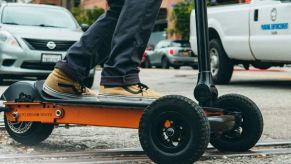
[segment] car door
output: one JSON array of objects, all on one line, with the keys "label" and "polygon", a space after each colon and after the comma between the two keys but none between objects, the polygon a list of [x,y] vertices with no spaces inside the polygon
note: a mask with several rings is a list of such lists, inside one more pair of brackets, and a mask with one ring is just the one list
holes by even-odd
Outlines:
[{"label": "car door", "polygon": [[159,62],[157,62],[160,49],[162,46],[163,42],[162,41],[158,43],[152,53],[150,57],[151,64],[156,66],[158,63]]},{"label": "car door", "polygon": [[253,5],[251,9],[250,20],[251,21],[250,26],[250,43],[251,49],[256,59],[266,61],[291,61],[291,28],[290,30],[291,16],[290,12],[291,10],[291,0],[264,0],[260,1],[256,1]]},{"label": "car door", "polygon": [[161,63],[161,58],[163,54],[164,49],[167,47],[168,41],[162,41],[158,43],[158,46],[157,44],[153,57],[154,55],[153,61],[155,65],[159,65],[160,67]]}]

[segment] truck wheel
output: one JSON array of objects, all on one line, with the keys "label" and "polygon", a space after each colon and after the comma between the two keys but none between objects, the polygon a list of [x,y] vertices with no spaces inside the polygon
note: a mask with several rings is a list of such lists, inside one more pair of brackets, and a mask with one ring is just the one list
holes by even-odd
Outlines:
[{"label": "truck wheel", "polygon": [[36,145],[48,138],[52,132],[54,128],[54,125],[52,124],[44,124],[36,122],[23,122],[15,123],[8,121],[4,115],[4,120],[5,128],[9,135],[16,141],[24,145],[31,146]]},{"label": "truck wheel", "polygon": [[219,40],[215,39],[213,39],[209,42],[210,58],[211,70],[213,78],[214,83],[217,84],[225,84],[229,83],[232,76],[233,70],[233,64],[229,58],[227,56]]},{"label": "truck wheel", "polygon": [[169,62],[167,58],[168,57],[163,57],[161,63],[163,69],[169,69]]},{"label": "truck wheel", "polygon": [[208,120],[200,106],[191,100],[181,96],[166,96],[157,100],[146,108],[141,118],[139,126],[139,137],[141,145],[145,152],[149,157],[152,160],[157,163],[171,163],[175,164],[186,163],[192,163],[199,159],[205,151],[209,142],[210,129]]},{"label": "truck wheel", "polygon": [[257,143],[260,138],[262,134],[263,128],[263,118],[261,113],[259,109],[253,101],[244,96],[235,94],[229,94],[218,98],[217,102],[215,107],[225,109],[225,115],[235,115],[237,119],[236,121],[236,125],[233,129],[218,136],[213,136],[210,142],[214,147],[221,151],[246,151],[250,149]]}]

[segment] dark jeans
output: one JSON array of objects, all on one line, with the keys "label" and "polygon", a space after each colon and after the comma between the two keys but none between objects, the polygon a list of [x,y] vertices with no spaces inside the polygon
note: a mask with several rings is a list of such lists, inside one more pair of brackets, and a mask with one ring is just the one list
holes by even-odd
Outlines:
[{"label": "dark jeans", "polygon": [[141,59],[146,47],[158,13],[162,0],[108,0],[108,2],[110,9],[105,13],[84,33],[79,42],[76,43],[69,49],[65,59],[57,63],[55,67],[61,69],[71,78],[80,82],[87,78],[89,71],[97,65],[105,61],[106,59],[102,73],[101,81],[101,85],[112,86],[120,86],[136,84],[140,82],[138,74],[139,70],[138,66],[140,65]]}]

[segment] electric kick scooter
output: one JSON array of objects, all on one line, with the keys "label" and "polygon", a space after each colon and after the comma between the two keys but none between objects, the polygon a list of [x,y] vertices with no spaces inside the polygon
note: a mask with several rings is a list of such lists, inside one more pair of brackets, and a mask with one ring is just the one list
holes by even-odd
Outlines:
[{"label": "electric kick scooter", "polygon": [[133,128],[138,129],[140,142],[143,149],[150,159],[157,163],[192,163],[198,160],[203,154],[207,148],[209,142],[217,149],[223,151],[247,151],[257,143],[261,136],[263,128],[263,119],[260,111],[256,104],[246,97],[235,94],[231,94],[218,97],[218,92],[213,83],[210,68],[210,63],[208,47],[208,30],[206,2],[203,0],[195,0],[195,4],[197,35],[199,59],[199,72],[198,83],[194,91],[194,95],[199,104],[183,96],[173,95],[166,96],[156,100],[146,99],[131,99],[96,97],[96,100],[88,99],[59,99],[48,96],[42,91],[43,81],[29,82],[23,81],[12,84],[3,94],[1,98],[4,102],[4,106],[0,110],[5,112],[4,120],[6,129],[9,135],[16,141],[25,145],[36,145],[49,137],[53,130],[55,125],[62,124],[72,124],[98,126],[128,128]]}]

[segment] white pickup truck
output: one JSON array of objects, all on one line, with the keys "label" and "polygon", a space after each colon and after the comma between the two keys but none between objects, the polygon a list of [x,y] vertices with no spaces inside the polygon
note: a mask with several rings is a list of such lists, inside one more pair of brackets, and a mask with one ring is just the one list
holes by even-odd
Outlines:
[{"label": "white pickup truck", "polygon": [[[250,64],[257,68],[263,69],[267,69],[273,66],[282,66],[291,62],[291,0],[254,0],[245,2],[241,0],[218,0],[209,7],[208,6],[209,41],[211,65],[211,69],[214,81],[217,84],[228,84],[232,75],[234,65],[239,64],[250,65]],[[195,19],[195,12],[193,9],[191,16],[191,31],[190,42],[194,53],[197,53],[196,28]]]}]

